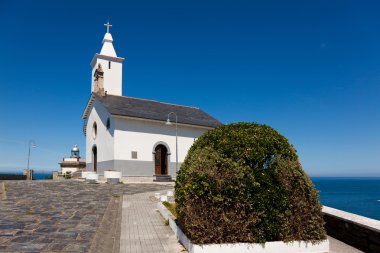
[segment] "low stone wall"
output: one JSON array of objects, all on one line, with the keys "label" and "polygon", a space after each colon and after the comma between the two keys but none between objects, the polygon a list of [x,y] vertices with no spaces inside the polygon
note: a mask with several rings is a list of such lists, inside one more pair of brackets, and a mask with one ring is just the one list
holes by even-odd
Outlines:
[{"label": "low stone wall", "polygon": [[352,246],[365,252],[373,253],[380,252],[380,221],[368,218],[350,213],[346,212],[336,209],[324,206],[323,209],[323,213],[326,224],[325,226],[328,234],[329,235]]},{"label": "low stone wall", "polygon": [[27,176],[26,175],[18,174],[0,174],[0,180],[26,180],[27,178]]}]

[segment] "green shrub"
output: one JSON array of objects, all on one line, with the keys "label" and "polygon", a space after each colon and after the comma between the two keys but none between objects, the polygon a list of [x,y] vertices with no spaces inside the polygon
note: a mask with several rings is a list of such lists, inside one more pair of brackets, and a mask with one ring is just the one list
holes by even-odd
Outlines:
[{"label": "green shrub", "polygon": [[237,123],[221,126],[209,131],[198,139],[190,149],[186,158],[180,169],[175,186],[175,195],[177,206],[177,215],[179,224],[191,241],[201,244],[214,243],[254,242],[303,240],[315,242],[326,238],[321,210],[317,194],[310,180],[301,167],[296,152],[287,139],[270,127],[253,123]]},{"label": "green shrub", "polygon": [[171,213],[174,217],[177,217],[176,208],[176,204],[174,203],[170,203],[166,201],[162,202],[162,203]]}]

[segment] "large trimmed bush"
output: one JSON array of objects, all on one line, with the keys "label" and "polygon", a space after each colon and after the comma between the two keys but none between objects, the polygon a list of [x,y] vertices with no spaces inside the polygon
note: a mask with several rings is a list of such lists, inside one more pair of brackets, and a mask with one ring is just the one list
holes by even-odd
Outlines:
[{"label": "large trimmed bush", "polygon": [[308,177],[304,172],[299,162],[296,152],[287,139],[270,127],[253,123],[237,123],[221,126],[209,131],[198,139],[190,149],[186,158],[180,169],[175,186],[175,196],[177,205],[178,223],[192,242],[200,244],[218,243],[253,242],[306,240],[314,242],[326,238],[320,204],[317,193]]}]

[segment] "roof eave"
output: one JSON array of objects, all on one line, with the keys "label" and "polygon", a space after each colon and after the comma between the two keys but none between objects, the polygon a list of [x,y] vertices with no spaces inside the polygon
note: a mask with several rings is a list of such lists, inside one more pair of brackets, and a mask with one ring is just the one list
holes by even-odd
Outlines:
[{"label": "roof eave", "polygon": [[[140,120],[145,121],[162,122],[166,122],[165,120],[161,120],[149,119],[140,117],[136,117],[130,116],[122,115],[111,113],[109,113],[113,116],[117,118],[124,118]],[[209,126],[194,124],[178,123],[179,126],[186,126],[202,128],[210,130],[218,126]],[[219,124],[222,125],[222,124],[223,123]]]},{"label": "roof eave", "polygon": [[104,55],[96,53],[91,61],[91,63],[90,63],[93,68],[94,66],[97,58],[98,58],[106,60],[110,60],[116,62],[122,63],[125,59],[125,58],[120,57],[116,57]]},{"label": "roof eave", "polygon": [[82,114],[82,118],[83,120],[87,119],[89,113],[92,107],[94,101],[96,97],[94,93],[92,93],[83,112]]}]

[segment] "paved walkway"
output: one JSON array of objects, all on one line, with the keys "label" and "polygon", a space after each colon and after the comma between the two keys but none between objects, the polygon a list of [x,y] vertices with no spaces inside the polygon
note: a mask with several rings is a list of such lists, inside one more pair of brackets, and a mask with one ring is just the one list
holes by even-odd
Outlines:
[{"label": "paved walkway", "polygon": [[[44,180],[40,181],[5,181],[5,186],[7,193],[7,199],[0,201],[0,252],[70,252],[74,253],[85,252],[113,252],[109,250],[103,250],[99,247],[93,247],[93,242],[98,232],[107,231],[106,235],[100,236],[100,245],[109,245],[110,250],[114,245],[119,243],[113,237],[120,237],[116,229],[110,238],[105,236],[111,233],[114,227],[107,229],[118,214],[112,216],[113,212],[118,210],[117,200],[120,196],[124,196],[167,189],[168,186],[153,184],[132,184],[124,185],[92,184],[71,180],[59,181]],[[110,205],[112,198],[116,198],[114,205]],[[108,209],[111,215],[106,215]]]},{"label": "paved walkway", "polygon": [[150,253],[174,253],[187,252],[178,242],[174,234],[168,225],[165,225],[164,219],[157,210],[157,201],[154,197],[154,191],[149,193],[145,193],[132,195],[127,195],[123,196],[121,233],[120,246],[120,252],[125,253]]}]

